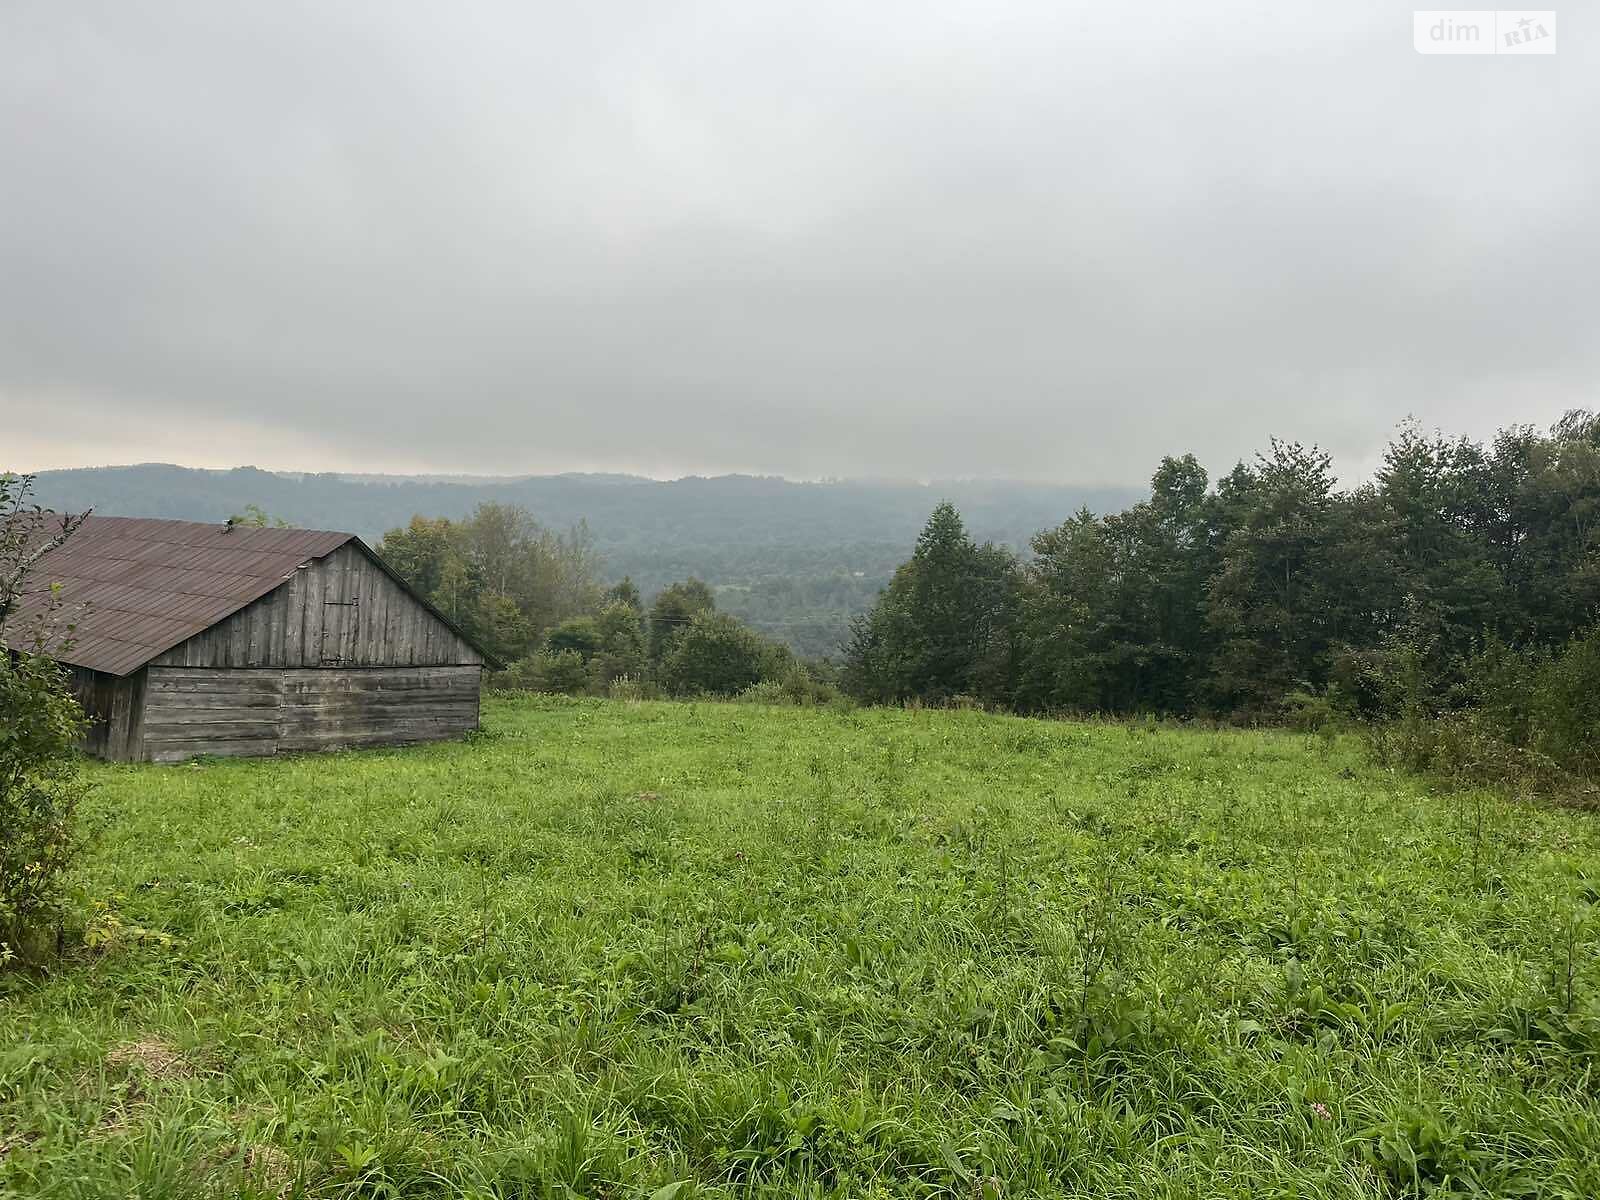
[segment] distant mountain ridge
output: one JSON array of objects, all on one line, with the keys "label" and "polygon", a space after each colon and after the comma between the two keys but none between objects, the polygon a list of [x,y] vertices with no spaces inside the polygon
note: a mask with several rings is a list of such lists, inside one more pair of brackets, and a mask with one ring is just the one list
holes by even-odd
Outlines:
[{"label": "distant mountain ridge", "polygon": [[557,530],[586,520],[611,579],[630,574],[647,595],[676,579],[696,574],[717,588],[719,603],[810,654],[835,648],[851,613],[864,609],[910,550],[931,509],[943,498],[956,503],[974,536],[1024,549],[1030,537],[1086,506],[1098,512],[1122,509],[1146,493],[1138,487],[1083,487],[1003,481],[949,481],[931,484],[885,481],[796,482],[769,476],[730,475],[661,481],[626,475],[578,474],[483,478],[284,473],[248,467],[209,471],[164,464],[44,471],[37,475],[37,501],[57,510],[220,522],[254,504],[297,527],[352,531],[373,543],[414,516],[462,518],[484,501],[522,505],[542,523]]},{"label": "distant mountain ridge", "polygon": [[[638,528],[671,528],[686,541],[735,529],[749,538],[782,539],[910,542],[935,503],[948,497],[961,508],[976,536],[1016,544],[1086,504],[1097,511],[1123,507],[1143,493],[1135,488],[1089,488],[1004,481],[951,481],[928,484],[885,481],[794,482],[779,477],[746,475],[690,476],[667,482],[623,474],[570,474],[497,477],[298,474],[247,467],[211,471],[162,463],[46,471],[37,476],[37,498],[49,507],[75,511],[92,505],[100,514],[222,521],[252,503],[298,527],[348,529],[372,540],[416,515],[462,517],[484,501],[522,504],[547,526],[562,527],[585,518],[602,541],[632,542]],[[685,518],[708,518],[706,529],[683,528]]]},{"label": "distant mountain ridge", "polygon": [[[428,483],[452,483],[470,486],[483,486],[493,484],[516,483],[537,478],[561,479],[600,484],[643,484],[658,482],[650,477],[623,473],[587,472],[563,472],[550,474],[480,475],[457,473],[404,473],[336,472],[334,476],[345,481],[369,484]],[[311,472],[272,472],[297,478],[313,477],[319,474]],[[140,464],[145,465],[170,465],[166,464]]]}]

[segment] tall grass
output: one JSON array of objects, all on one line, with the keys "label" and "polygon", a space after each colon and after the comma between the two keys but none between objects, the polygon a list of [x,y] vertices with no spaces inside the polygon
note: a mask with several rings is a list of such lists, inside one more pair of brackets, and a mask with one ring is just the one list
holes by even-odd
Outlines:
[{"label": "tall grass", "polygon": [[1498,793],[1446,792],[1372,765],[1354,739],[1030,721],[970,712],[540,699],[492,701],[484,734],[470,743],[322,758],[95,769],[95,801],[117,817],[82,881],[94,945],[42,975],[0,975],[0,1196],[842,1197],[1600,1195],[1600,1111],[1592,1081],[1600,1030],[1592,909],[1600,895],[1600,841],[1588,814],[1516,805]]}]

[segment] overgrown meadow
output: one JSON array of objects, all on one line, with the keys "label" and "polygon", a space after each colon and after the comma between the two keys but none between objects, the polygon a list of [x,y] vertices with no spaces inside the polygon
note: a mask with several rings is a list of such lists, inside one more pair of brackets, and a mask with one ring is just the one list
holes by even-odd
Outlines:
[{"label": "overgrown meadow", "polygon": [[1593,911],[1600,860],[1593,815],[1430,788],[1371,766],[1356,743],[1293,735],[1043,722],[957,711],[778,709],[741,705],[515,699],[488,703],[485,733],[467,743],[323,757],[92,769],[105,834],[81,878],[84,928],[46,974],[0,975],[0,1195],[37,1197],[214,1196],[838,1197],[1600,1195],[1600,1110],[1592,1075],[1600,1031]]}]

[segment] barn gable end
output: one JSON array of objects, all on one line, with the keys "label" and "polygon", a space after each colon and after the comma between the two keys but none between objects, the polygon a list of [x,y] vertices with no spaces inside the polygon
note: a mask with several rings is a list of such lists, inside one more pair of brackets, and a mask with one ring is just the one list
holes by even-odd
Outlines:
[{"label": "barn gable end", "polygon": [[353,542],[300,567],[279,587],[237,612],[152,660],[154,666],[225,668],[282,667],[483,665],[483,655],[393,578],[359,542]]}]

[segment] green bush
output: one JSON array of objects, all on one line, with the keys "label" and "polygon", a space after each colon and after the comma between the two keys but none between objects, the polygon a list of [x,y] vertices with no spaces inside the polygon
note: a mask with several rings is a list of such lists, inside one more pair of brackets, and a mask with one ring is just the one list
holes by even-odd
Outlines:
[{"label": "green bush", "polygon": [[536,656],[534,670],[535,690],[543,692],[560,693],[575,695],[586,693],[589,683],[589,672],[581,654],[571,649],[552,652],[548,651]]},{"label": "green bush", "polygon": [[535,675],[537,656],[530,656],[509,664],[505,669],[487,674],[485,681],[485,688],[490,691],[500,692],[537,691]]},{"label": "green bush", "polygon": [[1600,798],[1600,629],[1599,625],[1556,651],[1538,650],[1518,651],[1493,641],[1463,664],[1463,699],[1457,707],[1440,710],[1415,683],[1415,672],[1405,688],[1398,719],[1373,727],[1372,741],[1380,759],[1394,766],[1486,784],[1513,785]]},{"label": "green bush", "polygon": [[1529,735],[1537,750],[1577,775],[1600,780],[1600,625],[1586,635],[1572,640],[1562,653],[1545,663],[1528,698],[1531,714]]},{"label": "green bush", "polygon": [[761,688],[750,698],[757,702],[795,705],[831,703],[840,693],[834,682],[821,682],[787,647],[763,637],[732,616],[703,609],[669,637],[664,659],[655,665],[649,660],[637,611],[617,601],[607,606],[597,618],[573,618],[552,631],[542,652],[523,658],[487,680],[490,690],[605,696],[622,699],[658,698],[664,695],[738,697],[756,684]]},{"label": "green bush", "polygon": [[1345,716],[1366,721],[1391,719],[1399,714],[1404,703],[1405,679],[1400,656],[1388,650],[1359,650],[1346,648],[1335,654],[1331,665],[1326,698],[1336,711]]},{"label": "green bush", "polygon": [[843,695],[834,684],[816,681],[803,666],[797,664],[780,677],[764,679],[742,690],[736,697],[738,702],[772,706],[780,705],[797,706],[827,705],[840,699]]},{"label": "green bush", "polygon": [[623,601],[614,601],[605,607],[594,621],[596,644],[594,651],[586,656],[592,691],[596,694],[606,694],[612,681],[625,677],[643,677],[649,666],[644,637],[638,611]]},{"label": "green bush", "polygon": [[58,912],[66,875],[87,841],[77,812],[88,787],[80,780],[77,744],[88,728],[84,713],[70,691],[65,671],[42,652],[48,641],[61,648],[71,640],[71,623],[57,623],[59,604],[31,627],[21,630],[12,619],[28,575],[51,548],[67,541],[84,519],[59,517],[28,503],[32,477],[0,474],[0,965],[26,954],[45,934]]},{"label": "green bush", "polygon": [[1342,721],[1342,714],[1336,702],[1337,692],[1332,691],[1318,692],[1307,686],[1288,691],[1278,703],[1278,719],[1288,727],[1300,732],[1317,732],[1330,733],[1337,730]]},{"label": "green bush", "polygon": [[88,727],[81,709],[67,689],[63,671],[49,659],[31,654],[14,655],[0,648],[0,964],[18,956],[41,937],[56,914],[66,874],[85,842],[77,811],[87,788],[80,778],[76,744]]},{"label": "green bush", "polygon": [[585,694],[590,690],[591,673],[581,654],[571,649],[554,652],[544,651],[517,661],[505,670],[492,676],[489,681],[489,689],[499,691],[524,691],[578,695]]},{"label": "green bush", "polygon": [[546,635],[545,649],[551,653],[572,652],[587,660],[602,648],[604,637],[594,617],[578,616],[563,621]]},{"label": "green bush", "polygon": [[762,679],[765,666],[772,661],[772,646],[750,629],[726,614],[702,612],[693,617],[689,624],[671,638],[660,668],[660,683],[673,695],[734,695]]}]

